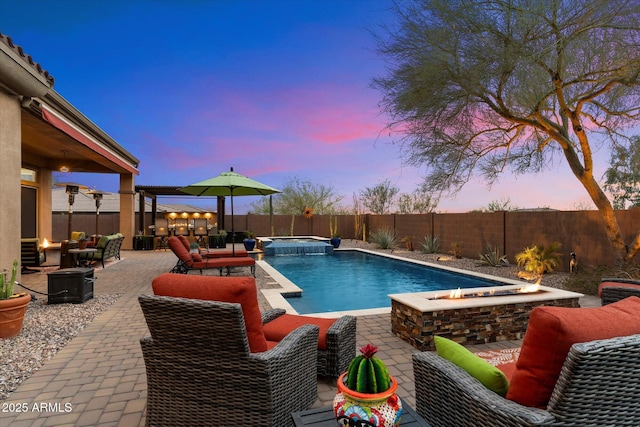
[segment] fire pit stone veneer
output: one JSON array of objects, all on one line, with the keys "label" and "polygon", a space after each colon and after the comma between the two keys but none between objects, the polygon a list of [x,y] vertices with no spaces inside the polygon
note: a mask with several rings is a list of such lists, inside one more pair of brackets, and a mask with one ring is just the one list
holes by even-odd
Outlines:
[{"label": "fire pit stone veneer", "polygon": [[[389,295],[392,301],[391,312],[392,332],[400,338],[408,342],[420,351],[434,350],[433,336],[438,335],[455,341],[463,345],[473,345],[493,342],[522,339],[526,330],[530,312],[534,307],[544,305],[548,306],[579,307],[579,299],[582,294],[541,286],[536,293],[516,293],[509,295],[475,297],[473,294],[488,293],[489,288],[462,289],[462,293],[466,297],[459,299],[442,298],[450,292],[444,291],[398,294]],[[501,291],[519,289],[524,285],[508,285],[495,288]]]}]

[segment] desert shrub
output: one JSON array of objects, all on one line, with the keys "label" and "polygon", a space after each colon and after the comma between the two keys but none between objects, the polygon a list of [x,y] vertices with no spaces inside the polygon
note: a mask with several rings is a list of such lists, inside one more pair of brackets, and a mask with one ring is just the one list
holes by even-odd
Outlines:
[{"label": "desert shrub", "polygon": [[420,243],[421,251],[428,254],[437,253],[439,250],[439,241],[438,236],[433,235],[425,236],[424,241]]},{"label": "desert shrub", "polygon": [[370,239],[374,243],[378,245],[380,249],[387,249],[394,248],[397,244],[397,238],[395,233],[392,229],[386,228],[381,228],[371,233]]},{"label": "desert shrub", "polygon": [[461,244],[455,242],[451,244],[451,249],[448,253],[454,256],[454,257],[458,259],[462,258],[462,250],[463,248]]},{"label": "desert shrub", "polygon": [[560,245],[557,241],[546,247],[534,245],[515,255],[515,259],[518,267],[528,272],[532,273],[540,277],[545,273],[553,272],[560,263],[561,259],[561,255],[559,252]]}]

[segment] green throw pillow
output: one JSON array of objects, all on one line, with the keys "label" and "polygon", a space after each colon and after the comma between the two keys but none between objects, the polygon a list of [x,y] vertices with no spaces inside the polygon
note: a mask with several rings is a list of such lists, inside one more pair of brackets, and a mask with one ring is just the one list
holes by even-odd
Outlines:
[{"label": "green throw pillow", "polygon": [[487,388],[504,397],[509,389],[509,382],[504,373],[481,358],[471,352],[461,345],[451,340],[438,336],[434,336],[434,340],[436,348],[437,354],[441,357],[448,360],[463,369],[472,376],[481,382]]}]

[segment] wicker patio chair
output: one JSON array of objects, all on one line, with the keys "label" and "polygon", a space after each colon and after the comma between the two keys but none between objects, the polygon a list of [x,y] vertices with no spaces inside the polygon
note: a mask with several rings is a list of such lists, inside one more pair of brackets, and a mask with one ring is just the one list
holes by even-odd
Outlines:
[{"label": "wicker patio chair", "polygon": [[318,329],[315,325],[305,325],[295,330],[273,348],[264,352],[251,354],[241,304],[181,298],[142,295],[139,299],[151,336],[140,340],[146,368],[148,393],[147,402],[146,425],[203,426],[284,426],[290,423],[291,413],[309,408],[317,398],[316,368]]},{"label": "wicker patio chair", "polygon": [[[318,349],[318,358],[317,363],[318,375],[338,378],[341,374],[346,371],[350,362],[356,355],[356,316],[345,315],[335,320],[327,329],[326,334],[326,349]],[[286,310],[282,309],[271,309],[262,313],[262,320],[265,325],[281,316],[285,316]],[[291,322],[297,324],[301,322],[308,321],[312,322],[316,320],[320,322],[329,320],[304,316],[286,315],[287,320],[283,323]]]},{"label": "wicker patio chair", "polygon": [[432,352],[416,353],[413,358],[416,387],[416,402],[417,412],[434,427],[467,426],[532,426],[536,425],[557,426],[605,426],[640,425],[640,407],[638,400],[640,389],[640,335],[632,335],[623,337],[588,342],[573,345],[567,357],[546,410],[527,407],[503,398],[486,388],[460,368]]},{"label": "wicker patio chair", "polygon": [[619,278],[602,278],[598,289],[602,305],[606,305],[631,296],[636,296],[640,297],[640,281],[631,279]]}]

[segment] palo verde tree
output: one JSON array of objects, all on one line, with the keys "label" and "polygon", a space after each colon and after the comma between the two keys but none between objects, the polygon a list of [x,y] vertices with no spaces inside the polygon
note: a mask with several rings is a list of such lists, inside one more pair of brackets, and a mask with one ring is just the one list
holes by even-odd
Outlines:
[{"label": "palo verde tree", "polygon": [[605,180],[604,189],[612,195],[614,208],[619,209],[626,209],[627,206],[640,206],[640,136],[633,136],[628,146],[620,145],[613,147],[610,162],[610,166],[606,171],[604,175]]},{"label": "palo verde tree", "polygon": [[[329,214],[335,212],[343,196],[337,194],[332,186],[327,186],[298,178],[292,178],[280,188],[281,192],[273,195],[273,210],[275,214],[301,215],[304,209],[308,207],[312,208],[315,214]],[[269,202],[268,198],[263,198],[251,204],[252,211],[258,214],[265,214],[269,213]]]},{"label": "palo verde tree", "polygon": [[601,213],[617,262],[629,261],[640,249],[640,237],[636,236],[631,244],[626,246],[611,203],[597,181],[593,153],[599,144],[615,146],[625,139],[625,132],[640,121],[640,3],[636,0],[407,0],[395,4],[397,24],[378,37],[380,54],[389,62],[387,73],[372,83],[383,93],[382,108],[389,116],[389,129],[401,137],[409,164],[426,167],[425,181],[433,191],[456,192],[475,175],[480,174],[490,185],[506,170],[516,173],[541,172],[560,155]]},{"label": "palo verde tree", "polygon": [[360,199],[364,207],[368,209],[371,214],[388,214],[394,202],[394,198],[399,193],[399,188],[392,185],[391,181],[386,179],[372,187],[366,187],[360,191]]},{"label": "palo verde tree", "polygon": [[414,193],[402,193],[397,197],[398,212],[401,214],[422,214],[434,212],[437,207],[439,200],[431,194],[425,186],[421,186],[412,192]]}]

